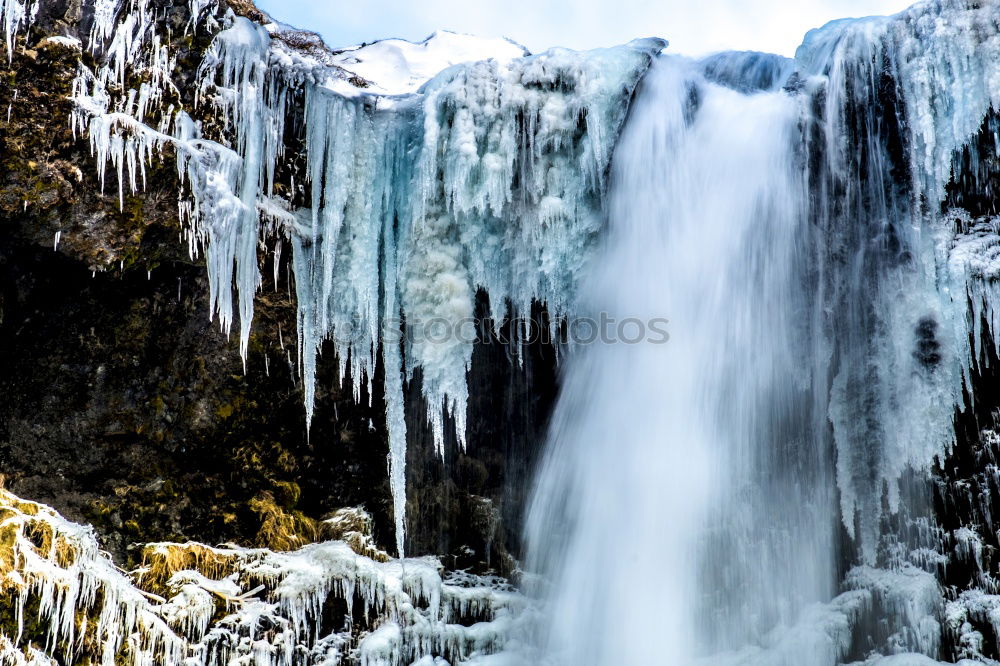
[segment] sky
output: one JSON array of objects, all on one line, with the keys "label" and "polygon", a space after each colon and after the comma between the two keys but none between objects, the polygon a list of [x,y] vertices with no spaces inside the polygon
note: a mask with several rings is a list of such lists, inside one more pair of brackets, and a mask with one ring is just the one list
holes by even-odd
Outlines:
[{"label": "sky", "polygon": [[694,56],[727,49],[767,51],[792,57],[806,31],[837,18],[896,13],[915,0],[256,0],[256,4],[277,20],[320,33],[331,47],[351,45],[394,36],[418,42],[438,28],[490,37],[508,37],[536,52],[555,46],[583,49],[617,45],[638,37],[659,36],[670,41],[669,52]]}]

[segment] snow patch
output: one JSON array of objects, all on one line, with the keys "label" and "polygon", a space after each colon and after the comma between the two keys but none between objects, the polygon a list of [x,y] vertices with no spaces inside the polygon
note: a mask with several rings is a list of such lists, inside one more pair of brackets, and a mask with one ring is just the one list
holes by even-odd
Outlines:
[{"label": "snow patch", "polygon": [[370,44],[350,47],[336,53],[333,60],[339,66],[373,83],[371,92],[387,95],[400,95],[413,93],[439,73],[452,66],[471,62],[492,60],[502,65],[531,54],[525,48],[507,39],[485,38],[447,31],[437,31],[422,41],[416,43],[400,39],[381,40]]}]

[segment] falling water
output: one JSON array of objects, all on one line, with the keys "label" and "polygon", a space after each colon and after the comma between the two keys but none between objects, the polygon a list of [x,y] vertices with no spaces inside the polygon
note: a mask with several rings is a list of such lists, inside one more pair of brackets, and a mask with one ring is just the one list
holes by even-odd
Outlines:
[{"label": "falling water", "polygon": [[669,319],[669,342],[597,343],[580,348],[569,364],[528,522],[531,565],[551,582],[547,645],[558,663],[576,666],[688,664],[713,653],[751,643],[777,624],[790,622],[803,604],[831,597],[834,580],[831,558],[835,520],[828,438],[823,427],[822,373],[814,370],[816,313],[807,285],[812,283],[804,171],[801,160],[800,103],[787,92],[709,82],[697,62],[662,56],[645,79],[614,158],[609,233],[586,293],[593,317]]}]

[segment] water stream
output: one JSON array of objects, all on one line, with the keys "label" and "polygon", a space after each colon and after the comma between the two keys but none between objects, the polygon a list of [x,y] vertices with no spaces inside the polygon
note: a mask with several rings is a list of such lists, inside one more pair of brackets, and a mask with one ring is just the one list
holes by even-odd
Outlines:
[{"label": "water stream", "polygon": [[835,579],[832,542],[836,518],[828,438],[823,423],[822,373],[814,371],[817,356],[806,188],[801,152],[799,100],[780,89],[740,91],[707,81],[698,62],[662,56],[645,78],[614,156],[607,242],[594,265],[586,293],[590,316],[608,321],[669,319],[669,342],[650,335],[639,344],[610,338],[580,347],[569,362],[528,522],[531,566],[550,580],[547,641],[551,655],[576,666],[692,663],[699,657],[746,644],[780,623],[789,623],[805,604],[831,598]]}]

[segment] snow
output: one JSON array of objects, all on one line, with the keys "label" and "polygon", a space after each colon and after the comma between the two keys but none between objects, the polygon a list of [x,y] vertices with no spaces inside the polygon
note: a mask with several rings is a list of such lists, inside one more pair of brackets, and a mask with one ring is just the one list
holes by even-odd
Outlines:
[{"label": "snow", "polygon": [[80,40],[74,37],[62,36],[50,36],[44,38],[42,41],[43,44],[48,43],[57,44],[73,50],[82,50],[82,44]]},{"label": "snow", "polygon": [[447,31],[437,31],[419,43],[398,39],[381,40],[370,44],[350,47],[336,53],[332,62],[372,83],[371,91],[378,94],[399,95],[413,93],[439,73],[454,65],[480,61],[493,60],[501,65],[530,54],[527,49],[509,40],[496,38],[484,38]]},{"label": "snow", "polygon": [[[212,664],[252,663],[258,666],[336,666],[352,663],[404,666],[417,661],[438,666],[475,664],[480,657],[502,651],[512,635],[524,631],[532,616],[526,599],[492,579],[463,574],[456,579],[443,578],[440,563],[430,558],[380,563],[358,554],[341,540],[314,544],[288,554],[231,546],[211,547],[200,544],[149,544],[144,551],[144,566],[134,572],[122,573],[99,548],[93,530],[68,522],[46,506],[20,500],[0,490],[0,533],[10,538],[12,558],[3,560],[4,589],[12,590],[20,623],[30,603],[38,602],[40,624],[46,632],[44,647],[24,644],[21,636],[0,636],[0,663],[11,666],[51,666],[58,659],[70,663],[97,645],[102,665],[208,666]],[[320,638],[325,609],[335,600],[346,605],[345,625]],[[161,572],[170,576],[165,582],[167,600],[143,590]],[[193,568],[172,570],[171,561]]]}]

